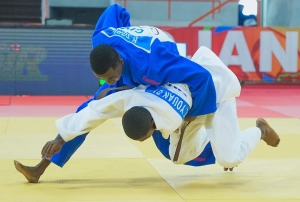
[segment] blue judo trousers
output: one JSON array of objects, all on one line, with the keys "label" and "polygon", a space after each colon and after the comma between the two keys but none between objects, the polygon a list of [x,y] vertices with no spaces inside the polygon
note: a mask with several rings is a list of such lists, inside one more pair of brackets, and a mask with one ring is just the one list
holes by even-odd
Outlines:
[{"label": "blue judo trousers", "polygon": [[[147,85],[154,83],[146,83],[151,80],[159,85],[163,85],[167,83],[183,83],[189,85],[192,95],[193,101],[193,105],[188,114],[190,116],[195,116],[212,113],[216,110],[216,97],[215,90],[211,76],[209,72],[199,65],[188,60],[180,56],[175,43],[171,42],[161,42],[157,39],[150,43],[152,37],[142,36],[141,41],[137,40],[135,45],[127,39],[131,37],[126,34],[127,38],[122,35],[118,35],[118,32],[112,32],[113,28],[130,27],[130,15],[126,9],[116,4],[114,4],[106,9],[100,17],[96,25],[92,38],[92,47],[102,44],[108,44],[114,47],[124,60],[123,72],[119,81],[112,85],[106,84],[100,87],[92,99],[88,100],[79,107],[76,112],[86,107],[90,101],[95,100],[102,91],[107,88],[113,88],[127,85],[135,87],[140,84]],[[87,134],[84,134],[73,139],[73,140],[66,142],[59,153],[52,156],[51,162],[61,167],[65,164],[85,140]],[[215,163],[215,159],[209,142],[201,155],[191,161],[186,163],[186,165],[197,166],[201,166]],[[153,132],[153,138],[157,147],[166,158],[170,159],[169,152],[169,140],[162,137],[160,131]],[[117,91],[110,91],[106,96],[115,92]],[[141,49],[147,49],[147,51],[141,51]],[[153,64],[154,66],[148,65]]]}]

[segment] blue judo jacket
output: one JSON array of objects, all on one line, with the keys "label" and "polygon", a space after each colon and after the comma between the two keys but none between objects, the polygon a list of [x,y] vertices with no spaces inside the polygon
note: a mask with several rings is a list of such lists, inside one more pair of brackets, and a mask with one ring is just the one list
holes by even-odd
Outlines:
[{"label": "blue judo jacket", "polygon": [[[182,83],[188,85],[192,94],[193,104],[187,116],[197,116],[212,113],[216,111],[216,93],[213,81],[209,72],[200,65],[186,58],[179,55],[176,44],[170,41],[163,42],[158,39],[153,40],[153,36],[135,36],[129,33],[142,33],[143,29],[135,29],[130,26],[130,15],[126,9],[116,4],[107,8],[100,17],[96,25],[92,38],[92,48],[102,44],[108,44],[115,48],[124,61],[123,71],[121,79],[123,84],[133,86],[138,86],[139,84],[148,85],[162,85],[168,83]],[[127,32],[130,28],[131,32]]]}]

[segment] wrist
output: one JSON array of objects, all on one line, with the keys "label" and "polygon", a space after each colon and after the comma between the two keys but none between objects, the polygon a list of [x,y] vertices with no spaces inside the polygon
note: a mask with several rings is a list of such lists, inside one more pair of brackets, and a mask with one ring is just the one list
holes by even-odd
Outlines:
[{"label": "wrist", "polygon": [[56,135],[58,136],[54,139],[58,141],[62,144],[66,143],[65,142],[65,141],[60,135]]}]

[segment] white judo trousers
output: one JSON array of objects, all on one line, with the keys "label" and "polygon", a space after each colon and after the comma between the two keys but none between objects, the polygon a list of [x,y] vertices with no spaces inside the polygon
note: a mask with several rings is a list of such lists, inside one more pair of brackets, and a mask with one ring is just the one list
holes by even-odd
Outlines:
[{"label": "white judo trousers", "polygon": [[182,144],[178,159],[174,162],[174,156],[178,143],[181,129],[188,123],[182,121],[192,103],[191,95],[186,85],[176,84],[167,84],[163,86],[150,87],[142,86],[129,90],[117,92],[113,94],[98,100],[91,101],[88,106],[77,113],[70,114],[63,117],[56,121],[57,128],[61,136],[66,142],[71,140],[80,135],[87,133],[108,119],[122,116],[126,111],[135,106],[144,106],[151,114],[158,130],[160,130],[164,139],[170,137],[169,155],[175,164],[183,164],[197,157],[201,154],[208,142],[212,144],[212,149],[218,163],[222,166],[230,168],[235,166],[242,162],[255,147],[258,143],[261,137],[260,129],[256,127],[249,128],[240,132],[237,114],[235,97],[239,96],[241,88],[237,78],[212,51],[204,47],[200,47],[193,57],[192,60],[207,69],[211,74],[215,85],[216,91],[218,108],[215,113],[203,116],[199,116],[185,128]]},{"label": "white judo trousers", "polygon": [[[178,160],[173,163],[182,164],[195,158],[202,152],[208,141],[211,143],[212,149],[218,163],[222,166],[229,168],[236,166],[243,161],[256,146],[261,138],[261,132],[259,128],[255,127],[248,128],[243,131],[240,130],[238,120],[236,108],[236,99],[240,94],[241,89],[240,84],[237,78],[211,50],[205,47],[200,47],[191,60],[198,63],[210,72],[214,81],[216,91],[218,108],[216,112],[212,114],[197,117],[196,120],[192,121],[185,130]],[[179,138],[181,128],[178,131],[171,134],[170,145],[170,150],[169,150],[171,158],[173,159]],[[186,122],[184,122],[181,127],[186,124]]]},{"label": "white judo trousers", "polygon": [[222,102],[215,113],[207,116],[205,124],[206,129],[204,133],[206,132],[212,147],[212,149],[218,163],[222,166],[226,168],[231,168],[236,166],[240,163],[244,161],[245,159],[251,152],[256,146],[260,140],[261,136],[261,132],[259,128],[255,127],[248,128],[242,131],[240,130],[236,110],[236,102],[235,98],[231,98]]}]

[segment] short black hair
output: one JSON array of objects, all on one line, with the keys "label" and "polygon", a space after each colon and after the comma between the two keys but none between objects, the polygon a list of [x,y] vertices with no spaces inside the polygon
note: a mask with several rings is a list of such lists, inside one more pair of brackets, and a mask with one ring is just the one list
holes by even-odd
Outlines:
[{"label": "short black hair", "polygon": [[112,67],[114,70],[116,66],[118,61],[120,60],[120,57],[118,53],[112,46],[105,44],[101,44],[92,49],[92,50],[90,53],[90,63],[91,67],[95,74],[100,74],[100,75],[105,73]]},{"label": "short black hair", "polygon": [[151,128],[153,119],[151,114],[146,108],[139,106],[135,106],[125,112],[122,119],[122,123],[125,134],[130,138],[134,140],[139,140],[146,136],[149,131]]}]

